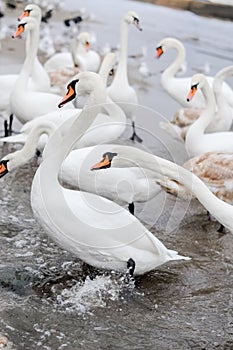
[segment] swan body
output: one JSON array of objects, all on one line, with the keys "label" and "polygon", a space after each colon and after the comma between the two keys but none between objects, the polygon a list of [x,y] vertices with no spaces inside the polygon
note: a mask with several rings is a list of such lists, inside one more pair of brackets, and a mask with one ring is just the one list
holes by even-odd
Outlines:
[{"label": "swan body", "polygon": [[[157,47],[156,57],[158,58],[169,49],[173,48],[177,50],[177,56],[175,60],[162,74],[161,79],[161,83],[164,89],[168,92],[170,96],[178,102],[184,107],[205,108],[204,100],[203,96],[198,92],[195,100],[190,103],[186,101],[185,97],[189,88],[191,78],[184,78],[186,77],[178,78],[175,76],[185,59],[185,49],[182,43],[178,40],[174,38],[165,38],[160,41]],[[223,88],[223,92],[226,97],[229,104],[233,107],[233,90],[225,82],[222,87]],[[208,82],[212,87],[214,77],[207,77]]]},{"label": "swan body", "polygon": [[[133,24],[141,30],[139,26],[139,19],[138,15],[134,12],[130,11],[125,14],[122,18],[121,22],[120,37],[120,55],[118,65],[116,71],[115,76],[112,83],[108,88],[108,94],[111,99],[115,102],[119,104],[124,111],[126,115],[131,121],[135,122],[136,115],[135,115],[138,104],[138,100],[136,92],[134,88],[130,85],[128,81],[127,66],[127,57],[128,39],[128,35],[129,25]],[[133,128],[134,130],[134,123]]]},{"label": "swan body", "polygon": [[[125,272],[129,259],[133,259],[136,263],[135,274],[142,274],[162,264],[171,260],[187,259],[168,249],[145,228],[137,219],[115,203],[96,195],[65,189],[58,182],[58,173],[63,160],[78,137],[82,135],[92,123],[99,109],[95,100],[100,92],[100,78],[92,72],[79,73],[79,81],[76,89],[90,93],[89,101],[79,117],[73,124],[69,132],[63,139],[58,128],[50,138],[45,150],[47,155],[38,169],[33,180],[31,195],[31,203],[34,215],[47,232],[49,236],[65,249],[70,251],[87,263],[95,267]],[[54,149],[54,142],[54,138],[56,143],[62,140],[61,147]],[[49,196],[45,193],[49,190]],[[98,90],[96,87],[98,79]]]},{"label": "swan body", "polygon": [[61,98],[61,96],[49,93],[37,92],[33,92],[27,89],[28,78],[33,65],[37,50],[38,46],[39,35],[38,26],[36,20],[32,17],[25,17],[19,22],[18,29],[15,34],[15,37],[24,31],[30,32],[30,55],[27,55],[24,63],[20,73],[10,97],[10,103],[11,109],[18,119],[23,123],[41,115],[48,113],[54,110],[56,106]]},{"label": "swan body", "polygon": [[[233,75],[233,66],[229,66],[224,68],[218,72],[214,78],[213,85],[213,91],[215,96],[216,106],[216,110],[209,125],[207,126],[206,130],[207,132],[226,131],[230,130],[232,124],[233,110],[227,102],[222,92],[222,88],[223,80],[232,75]],[[190,125],[198,118],[202,112],[202,109],[186,108],[181,108],[175,115],[172,121],[168,123],[161,122],[160,126],[173,136],[178,139],[185,140],[186,136],[188,130]]]},{"label": "swan body", "polygon": [[100,57],[98,53],[93,50],[89,50],[91,39],[91,35],[87,32],[83,32],[78,35],[78,37],[73,39],[71,47],[72,53],[68,52],[57,53],[47,60],[44,65],[45,69],[49,72],[62,68],[69,67],[74,67],[74,65],[78,66],[81,70],[85,70],[97,72],[99,68],[100,64]]},{"label": "swan body", "polygon": [[185,145],[186,149],[191,156],[195,156],[200,155],[207,152],[233,152],[233,132],[218,132],[207,134],[205,134],[205,130],[210,123],[215,113],[216,107],[214,96],[212,91],[209,85],[207,80],[203,74],[197,74],[193,76],[191,84],[191,89],[187,99],[188,101],[192,99],[198,89],[200,88],[206,101],[206,107],[199,118],[190,126],[186,136]]}]

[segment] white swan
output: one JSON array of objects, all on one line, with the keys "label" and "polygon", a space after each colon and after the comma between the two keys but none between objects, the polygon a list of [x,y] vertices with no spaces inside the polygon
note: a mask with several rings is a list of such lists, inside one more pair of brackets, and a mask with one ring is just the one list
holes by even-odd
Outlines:
[{"label": "white swan", "polygon": [[[101,89],[101,80],[99,76],[89,72],[79,73],[77,86],[80,91],[91,92],[88,103],[77,120],[73,124],[68,134],[62,138],[58,129],[53,133],[46,147],[47,156],[38,169],[32,182],[31,201],[33,213],[50,237],[65,249],[71,252],[90,265],[100,268],[122,271],[126,270],[127,266],[133,268],[135,262],[135,274],[142,274],[153,269],[162,264],[172,260],[187,259],[168,249],[157,239],[133,216],[116,204],[93,194],[64,189],[60,185],[58,181],[58,174],[63,160],[69,152],[72,146],[77,140],[77,136],[81,136],[92,123],[100,108],[96,103],[104,94],[104,85]],[[59,142],[60,148],[53,147]]]},{"label": "white swan", "polygon": [[[50,78],[44,67],[40,62],[38,59],[37,55],[36,55],[31,73],[32,81],[35,87],[29,88],[33,91],[36,91],[49,92],[51,86],[50,82]],[[23,13],[22,14],[19,18],[20,21],[24,18],[29,16],[35,18],[39,27],[41,23],[42,13],[40,7],[34,4],[28,4],[24,9]],[[29,50],[30,43],[26,41],[26,45],[27,45]]]},{"label": "white swan", "polygon": [[[194,174],[180,166],[162,158],[158,157],[136,148],[133,148],[129,156],[128,149],[122,149],[117,155],[113,155],[110,166],[121,168],[122,167],[131,167],[133,161],[143,168],[158,173],[159,183],[161,183],[160,179],[162,175],[177,181],[187,187],[188,189],[200,202],[220,223],[226,227],[233,233],[233,206],[216,197],[202,181]],[[104,162],[106,167],[106,155],[103,161],[94,165],[95,169],[101,168],[101,164]],[[105,150],[105,156],[108,152],[107,146]]]},{"label": "white swan", "polygon": [[98,53],[93,50],[90,50],[91,35],[87,32],[81,32],[77,38],[73,38],[71,45],[71,53],[67,52],[57,53],[47,60],[44,65],[45,69],[49,72],[62,68],[69,67],[74,67],[75,65],[81,69],[81,70],[85,70],[97,72],[99,68],[100,64],[100,57]]},{"label": "white swan", "polygon": [[[161,78],[161,83],[163,87],[169,94],[172,98],[179,102],[182,106],[186,107],[203,108],[205,105],[203,96],[198,92],[196,99],[189,104],[187,102],[185,98],[188,89],[190,85],[190,78],[178,78],[175,76],[185,59],[185,49],[182,43],[178,40],[174,38],[165,38],[161,40],[157,46],[156,53],[156,57],[158,58],[170,48],[174,48],[177,52],[177,56],[175,60],[168,68],[163,71]],[[233,90],[225,82],[223,85],[223,92],[226,97],[229,104],[233,107]],[[212,85],[213,81],[213,77],[207,77],[209,83]]]},{"label": "white swan", "polygon": [[[92,126],[92,131],[83,136],[79,143],[78,147],[83,147],[111,141],[118,138],[122,134],[125,129],[126,123],[126,118],[124,113],[120,107],[112,102],[107,104],[104,112],[99,113]],[[47,121],[53,122],[56,127],[75,114],[74,109],[64,111],[58,110],[34,119],[24,125],[21,130],[21,134],[3,138],[0,139],[0,141],[10,143],[15,142],[24,143],[33,128],[42,124]],[[103,60],[99,74],[100,74],[105,85],[107,84],[107,79],[110,71],[114,65],[115,61],[115,54],[111,53],[108,53]],[[63,105],[76,97],[75,86],[78,79],[74,79],[68,86],[68,92],[63,101]],[[39,150],[43,149],[47,139],[43,137],[40,141]]]},{"label": "white swan", "polygon": [[[82,191],[94,193],[109,199],[117,203],[122,206],[127,206],[132,214],[134,214],[134,202],[146,202],[158,194],[162,189],[156,182],[154,173],[138,168],[132,163],[132,168],[120,169],[112,167],[103,172],[91,172],[90,169],[95,160],[101,156],[106,148],[114,154],[119,152],[126,146],[107,144],[99,145],[73,150],[64,161],[59,174],[59,179],[61,183],[74,189],[78,189]],[[8,154],[1,159],[0,166],[2,165],[2,173],[0,170],[0,177],[12,171],[25,164],[34,156],[38,146],[38,141],[41,135],[47,134],[49,137],[56,128],[52,122],[45,122],[33,127],[22,149],[16,151]],[[68,122],[68,126],[66,126],[67,122],[63,123],[62,128],[62,134],[66,134],[67,130],[74,120]],[[131,149],[129,146],[129,157]],[[46,153],[43,157],[45,159]]]},{"label": "white swan", "polygon": [[131,120],[132,124],[133,132],[131,139],[141,142],[142,141],[137,135],[135,130],[135,126],[136,110],[138,106],[138,100],[136,92],[134,88],[129,85],[127,71],[127,58],[128,36],[128,28],[130,24],[133,24],[140,30],[138,14],[132,11],[125,14],[122,18],[121,22],[120,35],[120,56],[119,61],[113,82],[108,89],[108,94],[113,101],[119,104],[124,111],[127,117]]},{"label": "white swan", "polygon": [[[50,90],[50,80],[46,72],[36,56],[35,59],[34,64],[32,67],[31,76],[28,82],[28,89],[32,91],[39,91],[46,92]],[[11,114],[10,103],[10,95],[13,90],[13,88],[18,77],[18,74],[9,74],[7,75],[0,75],[0,85],[2,86],[2,90],[0,98],[0,113],[6,118]],[[39,27],[41,18],[41,11],[39,7],[35,5],[26,5],[25,12],[29,7],[31,16],[35,17],[35,18]],[[30,56],[30,36],[28,36],[26,42],[26,54]]]},{"label": "white swan", "polygon": [[[222,91],[223,80],[232,75],[233,75],[233,66],[229,66],[222,69],[215,75],[213,83],[213,90],[216,102],[216,106],[217,108],[214,114],[210,123],[206,128],[206,132],[227,131],[231,129],[233,114],[233,110],[228,103]],[[173,136],[183,141],[186,137],[186,135],[190,125],[198,118],[202,112],[202,109],[188,108],[181,108],[175,115],[172,121],[167,123],[163,122],[160,123],[160,126]]]},{"label": "white swan", "polygon": [[190,101],[199,89],[201,90],[205,98],[206,102],[206,107],[201,114],[201,116],[190,126],[186,136],[185,145],[187,151],[191,157],[194,156],[200,155],[207,152],[233,152],[233,132],[218,132],[207,134],[205,134],[205,130],[210,123],[215,113],[216,109],[215,99],[212,91],[209,85],[207,80],[203,74],[196,74],[192,77],[191,88],[186,101]]},{"label": "white swan", "polygon": [[36,18],[30,17],[26,17],[21,20],[15,33],[13,37],[16,37],[25,31],[30,33],[30,54],[27,55],[20,73],[17,79],[12,92],[10,96],[10,104],[11,110],[22,123],[24,123],[27,121],[46,113],[53,111],[59,100],[60,100],[61,96],[49,93],[31,91],[27,88],[28,80],[36,55],[38,46],[39,34],[39,30]]}]

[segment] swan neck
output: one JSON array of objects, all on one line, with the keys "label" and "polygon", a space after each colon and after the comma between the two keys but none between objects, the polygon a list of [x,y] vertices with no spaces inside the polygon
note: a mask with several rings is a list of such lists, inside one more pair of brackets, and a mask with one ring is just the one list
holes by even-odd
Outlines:
[{"label": "swan neck", "polygon": [[128,42],[128,33],[129,29],[128,26],[129,26],[125,21],[124,19],[121,20],[120,35],[120,54],[119,61],[116,73],[115,79],[126,79],[128,82],[127,71],[127,62]]},{"label": "swan neck", "polygon": [[27,35],[29,35],[29,45],[26,51],[26,57],[23,65],[18,78],[17,81],[16,85],[17,87],[19,83],[20,85],[20,89],[27,88],[28,79],[32,71],[34,63],[37,53],[39,41],[39,29],[38,25],[35,25],[30,31]]},{"label": "swan neck", "polygon": [[125,123],[126,121],[126,117],[122,109],[108,97],[107,98],[106,102],[103,106],[103,108],[109,116],[109,118],[110,120],[115,122],[117,126],[117,123]]},{"label": "swan neck", "polygon": [[177,72],[178,72],[185,60],[185,51],[184,46],[180,43],[175,43],[174,47],[173,45],[172,47],[177,50],[177,55],[175,59],[171,65],[166,69],[162,75],[162,78],[165,79],[173,78]]}]

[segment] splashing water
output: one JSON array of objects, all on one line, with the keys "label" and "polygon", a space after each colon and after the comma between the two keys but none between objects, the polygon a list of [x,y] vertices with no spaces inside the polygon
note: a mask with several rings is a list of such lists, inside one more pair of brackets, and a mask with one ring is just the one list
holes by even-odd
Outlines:
[{"label": "splashing water", "polygon": [[[94,308],[100,308],[107,307],[107,303],[109,300],[114,301],[119,300],[122,296],[122,292],[126,287],[126,283],[121,279],[114,279],[110,276],[98,276],[93,280],[89,278],[91,277],[87,277],[84,283],[77,282],[72,288],[63,290],[59,296],[58,294],[56,301],[59,307],[64,307],[66,312],[77,312],[80,314],[87,313],[91,313]],[[130,290],[135,287],[129,284]]]}]

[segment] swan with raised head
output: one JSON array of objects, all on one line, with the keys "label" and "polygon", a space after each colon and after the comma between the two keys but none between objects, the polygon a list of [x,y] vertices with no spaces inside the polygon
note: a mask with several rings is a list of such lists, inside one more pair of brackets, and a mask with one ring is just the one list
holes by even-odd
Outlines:
[{"label": "swan with raised head", "polygon": [[[173,63],[167,68],[163,71],[161,78],[161,83],[163,87],[169,94],[169,95],[183,106],[185,107],[204,108],[205,104],[202,94],[198,92],[195,100],[188,104],[186,98],[185,100],[186,93],[190,85],[190,77],[186,77],[178,78],[175,76],[185,59],[185,49],[183,44],[177,39],[168,37],[161,40],[157,46],[156,53],[156,57],[158,58],[169,49],[172,48],[177,51],[177,56]],[[233,90],[225,82],[223,85],[223,92],[226,97],[229,104],[233,107]],[[207,77],[208,81],[212,86],[214,77]]]},{"label": "swan with raised head", "polygon": [[[233,66],[229,66],[222,69],[215,75],[212,88],[214,93],[216,104],[216,110],[209,125],[207,126],[206,130],[207,132],[226,131],[230,130],[232,124],[233,110],[228,103],[222,91],[222,85],[224,80],[229,76],[233,75]],[[174,137],[179,139],[183,141],[186,137],[186,135],[190,125],[197,120],[202,112],[202,109],[188,108],[181,108],[175,115],[172,121],[167,123],[161,122],[160,126]]]},{"label": "swan with raised head", "polygon": [[20,73],[17,79],[12,92],[10,96],[10,105],[12,113],[14,113],[19,120],[23,123],[41,115],[48,113],[54,110],[56,105],[62,96],[49,93],[32,91],[28,89],[28,81],[30,73],[32,69],[37,52],[38,47],[39,35],[39,29],[36,18],[30,17],[24,17],[19,23],[16,31],[13,36],[14,38],[25,32],[29,33],[30,37],[30,55],[27,55]]},{"label": "swan with raised head", "polygon": [[[79,143],[78,147],[83,147],[111,141],[118,138],[125,130],[126,122],[126,118],[124,113],[120,107],[107,98],[106,102],[111,102],[106,104],[106,107],[104,112],[99,113],[92,126],[92,131],[83,136]],[[24,143],[33,128],[44,123],[44,122],[48,121],[52,122],[56,126],[60,125],[66,119],[76,114],[74,109],[61,111],[60,110],[38,117],[24,125],[21,130],[21,134],[15,135],[9,137],[1,138],[0,141],[5,142],[17,142]],[[102,78],[104,85],[106,86],[109,73],[115,64],[115,54],[111,53],[108,53],[103,60],[99,73]],[[66,102],[70,101],[75,98],[76,94],[75,90],[75,86],[77,82],[76,78],[66,86],[68,89]],[[43,149],[48,138],[40,140],[40,145],[39,150]]]},{"label": "swan with raised head", "polygon": [[98,163],[91,167],[96,170],[100,169],[108,164],[111,166],[122,168],[131,166],[133,161],[143,168],[158,173],[158,183],[161,184],[161,176],[164,176],[176,181],[187,187],[187,188],[200,202],[219,222],[233,233],[233,206],[216,197],[204,183],[202,180],[185,168],[165,159],[158,157],[136,148],[133,148],[129,156],[128,150],[123,148],[117,155],[115,154],[112,155],[110,164],[107,158],[109,158],[108,148],[106,146],[104,158]]},{"label": "swan with raised head", "polygon": [[[46,72],[36,56],[35,59],[34,64],[32,68],[28,82],[28,89],[31,91],[37,91],[46,92],[50,90],[50,80]],[[19,75],[17,74],[8,74],[6,75],[0,75],[0,85],[2,86],[2,90],[0,98],[0,113],[6,118],[12,113],[10,107],[10,95],[13,90],[13,88]],[[41,20],[41,11],[39,7],[35,5],[27,5],[25,10],[30,8],[30,12],[31,16],[35,18],[39,27]],[[31,51],[30,35],[28,35],[26,41],[26,54],[27,56],[31,55]],[[12,119],[9,123],[12,124]],[[7,129],[5,133],[7,135]],[[10,127],[11,130],[11,124]]]},{"label": "swan with raised head", "polygon": [[142,139],[136,134],[135,125],[136,112],[138,105],[138,100],[136,92],[134,88],[129,84],[127,70],[127,57],[128,41],[128,37],[129,25],[133,24],[140,30],[142,30],[139,25],[139,18],[138,14],[132,11],[130,11],[123,15],[121,20],[120,37],[120,55],[118,65],[116,71],[115,76],[112,83],[108,88],[108,94],[113,101],[120,104],[124,111],[126,115],[130,120],[132,124],[133,132],[131,139],[142,143]]},{"label": "swan with raised head", "polygon": [[91,41],[91,35],[87,32],[81,32],[77,37],[72,39],[71,46],[71,53],[67,52],[57,53],[47,60],[44,65],[45,69],[49,72],[60,68],[71,67],[76,66],[81,68],[79,69],[83,71],[85,70],[97,72],[100,66],[100,58],[99,54],[95,51],[90,49]]},{"label": "swan with raised head", "polygon": [[205,130],[212,120],[212,119],[215,114],[216,108],[215,99],[211,88],[206,78],[203,74],[195,74],[192,78],[191,85],[191,89],[187,97],[187,101],[191,101],[198,90],[200,89],[202,92],[206,102],[206,107],[203,111],[198,119],[190,126],[186,136],[185,142],[185,146],[187,151],[191,157],[195,156],[200,155],[207,152],[233,152],[233,132],[217,132],[205,134]]},{"label": "swan with raised head", "polygon": [[34,215],[44,228],[48,235],[62,247],[71,252],[87,263],[95,267],[125,272],[127,267],[135,268],[135,274],[142,274],[155,268],[160,265],[172,260],[188,259],[168,249],[132,215],[115,203],[94,194],[65,189],[59,184],[58,174],[63,161],[77,141],[78,137],[82,136],[90,126],[100,109],[99,99],[103,97],[105,89],[100,77],[94,73],[84,72],[78,75],[77,91],[90,92],[89,100],[79,117],[75,120],[66,136],[62,138],[59,128],[54,132],[46,146],[46,157],[38,169],[33,180],[31,194],[31,203]]}]

